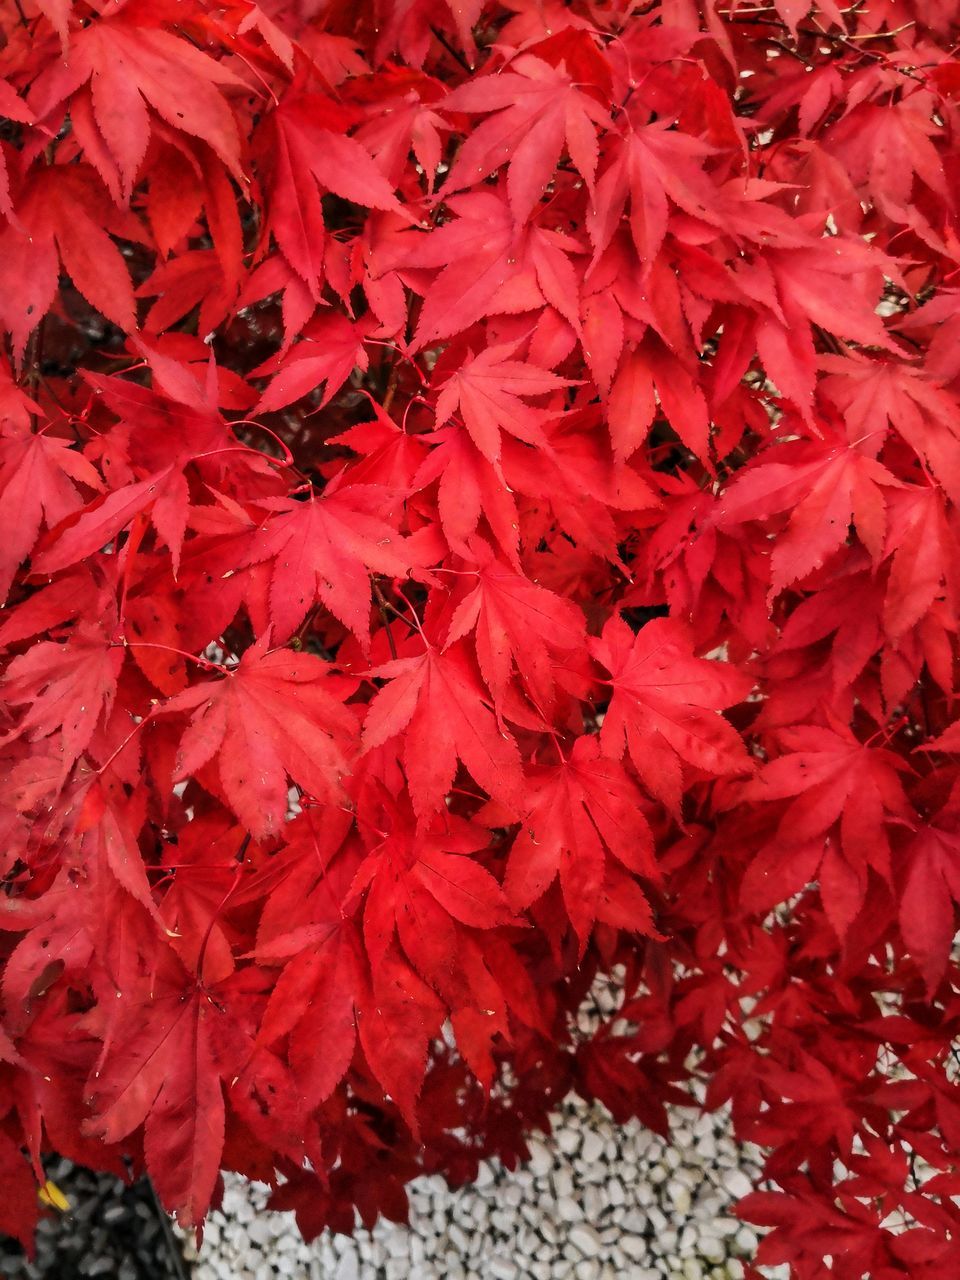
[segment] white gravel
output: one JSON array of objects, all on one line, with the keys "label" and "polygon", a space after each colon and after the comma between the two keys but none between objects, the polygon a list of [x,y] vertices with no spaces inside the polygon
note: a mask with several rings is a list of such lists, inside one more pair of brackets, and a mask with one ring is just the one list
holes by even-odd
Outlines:
[{"label": "white gravel", "polygon": [[[531,1162],[512,1174],[494,1160],[483,1165],[477,1183],[452,1193],[440,1177],[422,1178],[410,1187],[411,1217],[409,1228],[383,1222],[351,1239],[326,1233],[309,1246],[299,1238],[292,1214],[264,1211],[267,1188],[229,1174],[222,1211],[212,1214],[193,1275],[199,1280],[446,1280],[740,1280],[743,1260],[753,1258],[758,1241],[755,1232],[730,1215],[733,1202],[748,1190],[759,1167],[758,1151],[738,1145],[730,1135],[725,1114],[704,1116],[691,1109],[673,1112],[674,1132],[669,1145],[636,1122],[618,1127],[604,1109],[571,1097],[557,1116],[551,1138],[531,1138]],[[787,1271],[768,1269],[766,1275],[779,1280]]]}]

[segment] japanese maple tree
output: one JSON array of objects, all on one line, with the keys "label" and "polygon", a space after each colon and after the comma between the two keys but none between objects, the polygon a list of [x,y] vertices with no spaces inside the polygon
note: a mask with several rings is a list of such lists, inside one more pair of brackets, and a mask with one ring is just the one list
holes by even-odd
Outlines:
[{"label": "japanese maple tree", "polygon": [[[960,518],[960,0],[225,0],[7,0],[0,13],[0,1229],[31,1240],[45,1150],[106,1170],[145,1169],[183,1226],[200,1228],[227,1168],[267,1181],[307,1234],[405,1214],[405,1183],[423,1171],[467,1182],[484,1156],[522,1161],[525,1137],[572,1087],[662,1131],[696,1076],[766,1158],[763,1180],[738,1211],[765,1229],[755,1267],[788,1262],[796,1280],[934,1278],[960,1273],[960,954],[960,708],[956,705]],[[575,1016],[595,977],[619,967],[625,992],[618,1018],[584,1036]]]}]

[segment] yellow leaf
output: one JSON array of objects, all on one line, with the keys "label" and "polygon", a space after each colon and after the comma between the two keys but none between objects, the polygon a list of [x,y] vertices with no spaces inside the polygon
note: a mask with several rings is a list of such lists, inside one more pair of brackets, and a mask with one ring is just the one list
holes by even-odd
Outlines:
[{"label": "yellow leaf", "polygon": [[54,1182],[47,1180],[39,1190],[38,1195],[42,1204],[55,1208],[62,1212],[67,1212],[70,1208],[70,1202],[64,1194]]}]

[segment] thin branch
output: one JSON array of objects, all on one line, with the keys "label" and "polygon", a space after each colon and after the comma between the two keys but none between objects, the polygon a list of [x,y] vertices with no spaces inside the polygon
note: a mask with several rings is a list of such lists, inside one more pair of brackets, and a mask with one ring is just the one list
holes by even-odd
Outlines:
[{"label": "thin branch", "polygon": [[471,74],[474,70],[460,52],[452,45],[444,34],[436,26],[431,25],[430,30],[438,41],[449,54],[455,59],[465,72]]}]

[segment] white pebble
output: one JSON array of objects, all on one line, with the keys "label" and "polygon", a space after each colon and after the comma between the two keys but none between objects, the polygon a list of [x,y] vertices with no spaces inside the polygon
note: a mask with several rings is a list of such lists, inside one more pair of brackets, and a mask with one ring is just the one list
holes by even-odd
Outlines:
[{"label": "white pebble", "polygon": [[568,1238],[571,1244],[579,1253],[588,1258],[596,1257],[601,1252],[601,1240],[596,1229],[587,1223],[579,1223],[571,1228]]},{"label": "white pebble", "polygon": [[584,1133],[580,1150],[581,1159],[588,1164],[598,1161],[602,1158],[604,1151],[604,1141],[596,1131],[587,1129]]},{"label": "white pebble", "polygon": [[640,1236],[625,1235],[619,1239],[618,1244],[621,1251],[631,1259],[638,1262],[647,1257],[648,1251],[648,1245],[646,1239]]},{"label": "white pebble", "polygon": [[497,1280],[516,1280],[518,1273],[517,1266],[512,1262],[507,1259],[494,1257],[486,1266],[490,1274]]},{"label": "white pebble", "polygon": [[752,1182],[741,1169],[733,1169],[723,1174],[722,1184],[731,1197],[739,1199],[749,1194],[753,1188]]},{"label": "white pebble", "polygon": [[536,1138],[529,1138],[527,1144],[530,1151],[529,1167],[535,1176],[542,1177],[549,1173],[553,1165],[553,1156],[546,1144]]},{"label": "white pebble", "polygon": [[734,1237],[734,1244],[744,1255],[752,1255],[758,1244],[758,1239],[756,1234],[749,1226],[741,1226]]},{"label": "white pebble", "polygon": [[556,1205],[557,1215],[562,1221],[571,1222],[577,1222],[583,1218],[583,1213],[582,1206],[575,1200],[571,1197],[566,1196],[558,1198]]},{"label": "white pebble", "polygon": [[556,1136],[556,1144],[559,1151],[565,1155],[572,1156],[578,1151],[581,1141],[581,1134],[576,1130],[570,1127],[565,1127],[560,1129]]}]

